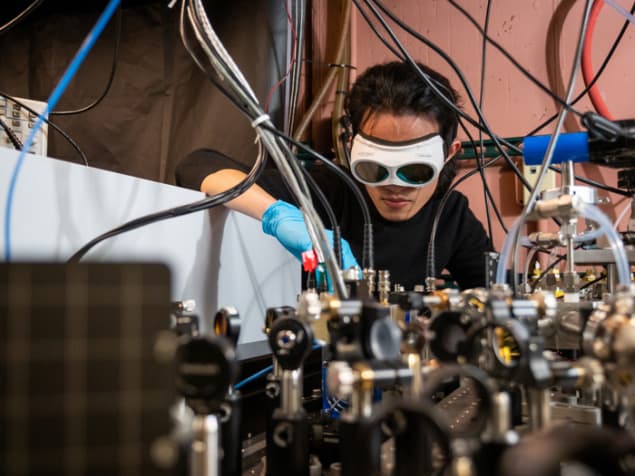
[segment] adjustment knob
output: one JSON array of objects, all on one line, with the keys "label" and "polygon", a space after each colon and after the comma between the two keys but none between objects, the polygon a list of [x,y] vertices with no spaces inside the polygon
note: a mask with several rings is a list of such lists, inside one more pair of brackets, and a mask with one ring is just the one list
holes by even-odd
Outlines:
[{"label": "adjustment knob", "polygon": [[308,325],[294,318],[282,318],[277,320],[272,326],[268,335],[269,343],[271,349],[281,367],[285,370],[293,370],[299,368],[304,360],[309,354],[312,348],[313,337],[311,329]]},{"label": "adjustment knob", "polygon": [[237,365],[233,348],[225,338],[203,336],[188,339],[179,346],[176,353],[177,379],[177,389],[185,398],[201,400],[209,402],[222,401],[229,387],[235,380],[237,373]]}]

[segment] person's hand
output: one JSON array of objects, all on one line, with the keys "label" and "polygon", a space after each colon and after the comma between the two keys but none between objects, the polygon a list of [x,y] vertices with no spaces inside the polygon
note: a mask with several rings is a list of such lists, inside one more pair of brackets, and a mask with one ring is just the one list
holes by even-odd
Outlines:
[{"label": "person's hand", "polygon": [[[283,246],[299,260],[301,260],[303,252],[311,250],[313,246],[305,224],[303,214],[298,208],[284,201],[278,200],[268,207],[262,216],[262,228],[265,233],[275,237]],[[347,269],[353,266],[359,266],[351,250],[349,243],[345,240],[341,239],[342,258],[343,269]],[[333,244],[333,234],[331,230],[326,230],[327,237]]]}]

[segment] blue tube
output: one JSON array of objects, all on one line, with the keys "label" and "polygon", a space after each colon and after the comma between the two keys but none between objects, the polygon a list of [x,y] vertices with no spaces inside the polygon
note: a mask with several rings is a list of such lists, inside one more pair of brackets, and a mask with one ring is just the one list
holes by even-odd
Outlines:
[{"label": "blue tube", "polygon": [[[243,386],[265,375],[269,372],[273,370],[273,366],[271,365],[247,377],[233,386],[235,389],[239,389]],[[314,343],[311,349],[315,350],[322,347],[322,344],[315,342]]]},{"label": "blue tube", "polygon": [[269,372],[272,371],[273,367],[272,365],[269,366],[257,372],[246,378],[234,385],[234,388],[238,390],[239,389],[245,385],[265,375]]},{"label": "blue tube", "polygon": [[[561,133],[555,147],[551,164],[556,164],[568,161],[577,162],[587,162],[589,158],[588,135],[585,131],[575,133]],[[542,164],[551,136],[549,135],[542,135],[540,136],[529,136],[524,139],[522,148],[525,165],[538,166]]]},{"label": "blue tube", "polygon": [[11,219],[12,203],[18,176],[25,157],[32,145],[36,135],[44,122],[44,118],[48,115],[49,111],[53,110],[57,103],[88,54],[103,31],[122,0],[111,0],[106,8],[102,13],[93,28],[86,37],[75,56],[66,70],[48,99],[46,108],[38,118],[28,137],[24,144],[13,170],[8,190],[5,211],[4,233],[5,243],[5,261],[11,261]]}]

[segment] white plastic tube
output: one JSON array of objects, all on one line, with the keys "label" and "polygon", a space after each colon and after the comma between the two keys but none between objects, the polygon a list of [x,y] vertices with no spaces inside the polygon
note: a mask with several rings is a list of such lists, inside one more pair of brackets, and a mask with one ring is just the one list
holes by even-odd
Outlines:
[{"label": "white plastic tube", "polygon": [[619,214],[614,224],[614,229],[616,229],[617,230],[619,225],[628,212],[628,211],[632,209],[632,205],[631,201],[629,201]]},{"label": "white plastic tube", "polygon": [[601,236],[605,234],[603,228],[597,228],[573,237],[574,242],[578,243],[595,240]]},{"label": "white plastic tube", "polygon": [[581,202],[576,208],[581,215],[599,224],[601,230],[607,237],[610,247],[614,254],[619,283],[626,286],[630,285],[630,267],[623,243],[608,217],[598,208],[592,205]]},{"label": "white plastic tube", "polygon": [[[593,205],[580,202],[575,208],[582,216],[591,220],[598,224],[599,228],[590,232],[580,235],[574,241],[584,241],[595,239],[600,236],[606,235],[608,239],[610,247],[614,254],[619,283],[623,285],[630,285],[630,267],[623,244],[613,225],[606,215],[598,208]],[[506,270],[508,261],[514,244],[515,238],[524,221],[520,215],[510,227],[502,248],[499,259],[496,276],[496,284],[506,284]]]},{"label": "white plastic tube", "polygon": [[508,259],[520,228],[520,227],[524,222],[523,215],[520,215],[513,223],[509,229],[500,253],[496,276],[496,284],[505,284],[506,280],[505,278]]}]

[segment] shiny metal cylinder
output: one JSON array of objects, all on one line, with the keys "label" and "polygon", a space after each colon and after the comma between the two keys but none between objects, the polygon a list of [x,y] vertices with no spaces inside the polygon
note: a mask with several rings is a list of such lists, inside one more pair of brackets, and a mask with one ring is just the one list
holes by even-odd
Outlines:
[{"label": "shiny metal cylinder", "polygon": [[423,389],[422,360],[420,354],[416,353],[403,354],[403,360],[408,366],[412,373],[412,380],[409,387],[410,393],[415,399],[421,396]]},{"label": "shiny metal cylinder", "polygon": [[220,431],[220,427],[216,415],[196,415],[192,423],[192,438],[190,454],[190,476],[220,476],[220,455],[219,451]]},{"label": "shiny metal cylinder", "polygon": [[368,289],[370,295],[372,296],[376,289],[376,271],[371,268],[365,268],[363,271],[363,278],[366,282]]},{"label": "shiny metal cylinder", "polygon": [[302,407],[302,395],[303,391],[302,382],[302,369],[296,369],[294,370],[283,370],[281,378],[281,408],[286,416],[296,415]]},{"label": "shiny metal cylinder", "polygon": [[372,390],[368,390],[357,388],[353,392],[351,396],[350,412],[349,415],[354,420],[365,418],[369,418],[372,416],[373,394]]},{"label": "shiny metal cylinder", "polygon": [[528,388],[528,399],[530,422],[533,431],[543,429],[549,426],[551,419],[551,409],[550,402],[551,402],[549,389],[540,389]]},{"label": "shiny metal cylinder", "polygon": [[492,397],[493,406],[487,432],[490,439],[497,441],[504,440],[511,427],[511,402],[509,394],[505,392],[497,392]]},{"label": "shiny metal cylinder", "polygon": [[378,295],[379,301],[384,304],[387,304],[390,292],[391,285],[390,280],[390,272],[387,270],[379,270],[378,273],[377,283]]}]

